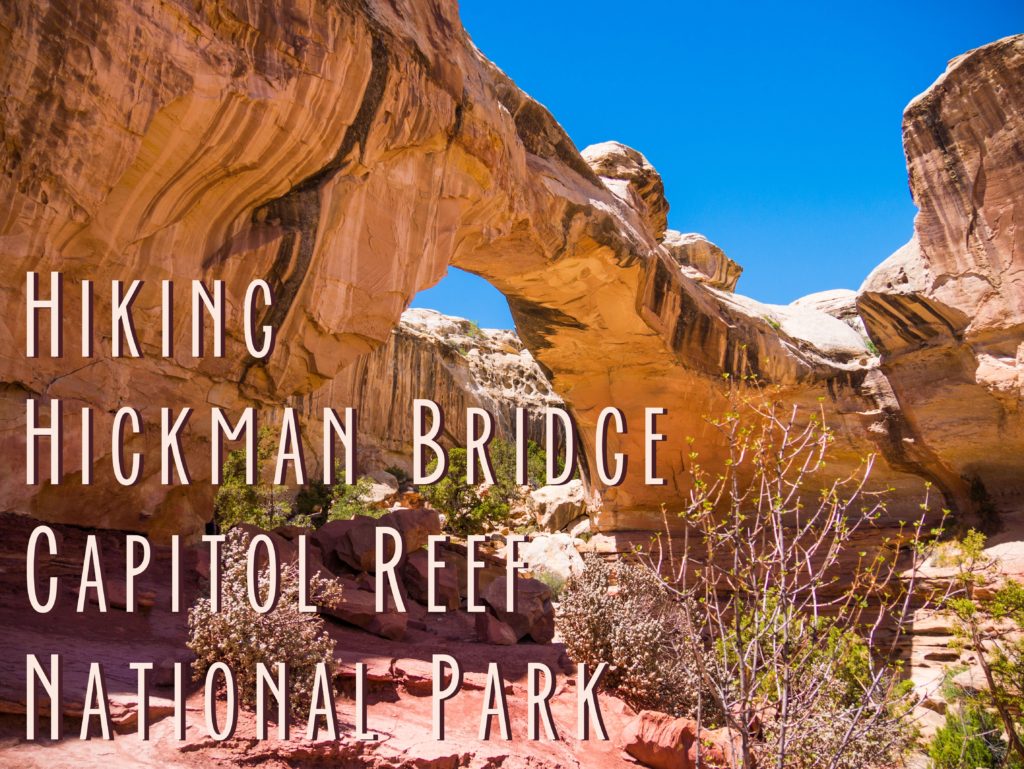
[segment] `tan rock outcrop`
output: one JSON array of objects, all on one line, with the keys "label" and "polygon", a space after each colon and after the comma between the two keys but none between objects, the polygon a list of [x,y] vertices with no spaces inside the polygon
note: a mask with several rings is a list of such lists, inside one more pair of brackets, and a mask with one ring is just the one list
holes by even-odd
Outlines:
[{"label": "tan rock outcrop", "polygon": [[882,367],[900,407],[902,420],[929,472],[941,481],[960,511],[970,511],[983,523],[996,527],[998,515],[1018,510],[1023,492],[1020,457],[1024,456],[1024,422],[1020,409],[1024,388],[1024,257],[1021,223],[1024,219],[1024,37],[1016,35],[956,57],[935,84],[906,108],[903,127],[911,190],[918,208],[914,239],[877,268],[862,285],[857,306],[882,357]]},{"label": "tan rock outcrop", "polygon": [[[95,483],[79,486],[80,452],[68,449],[61,486],[26,486],[17,471],[3,477],[0,506],[52,519],[154,532],[198,531],[210,514],[209,462],[194,462],[192,485],[160,486],[158,461],[147,462],[142,483],[121,488],[110,473],[110,414],[127,403],[140,406],[144,426],[159,424],[159,407],[305,406],[362,355],[385,343],[411,297],[454,265],[485,277],[507,296],[520,336],[574,414],[588,466],[593,464],[596,416],[605,405],[622,407],[630,430],[608,446],[632,455],[634,469],[622,485],[608,491],[598,526],[609,531],[659,526],[653,512],[686,498],[687,437],[698,440],[707,466],[723,459],[720,436],[700,417],[725,411],[723,374],[754,373],[778,400],[815,407],[824,398],[828,422],[840,437],[830,471],[848,469],[869,451],[881,451],[875,480],[896,489],[893,516],[916,509],[923,477],[936,481],[960,512],[976,513],[993,496],[1012,496],[1019,476],[1018,371],[1021,303],[1016,222],[1020,219],[1020,38],[965,55],[907,114],[906,133],[922,255],[934,277],[929,290],[883,299],[870,280],[860,302],[892,386],[855,330],[817,309],[765,306],[688,276],[663,242],[665,204],[659,178],[639,153],[617,145],[581,155],[552,116],[478,53],[458,21],[456,4],[370,1],[362,4],[211,3],[56,2],[46,6],[26,2],[0,10],[6,50],[0,75],[7,97],[0,125],[7,157],[0,183],[0,298],[6,307],[23,307],[26,271],[64,271],[67,318],[80,318],[80,282],[95,281],[96,357],[83,358],[70,320],[62,359],[23,357],[24,312],[4,314],[0,455],[14,462],[25,455],[25,397],[65,400],[67,446],[78,446],[77,407],[97,406]],[[192,357],[187,282],[225,280],[227,341],[225,357]],[[133,305],[143,358],[111,358],[109,280],[145,280]],[[277,329],[275,352],[263,362],[244,353],[241,296],[254,276],[268,280],[275,303],[257,319]],[[643,408],[668,408],[657,428],[669,437],[657,454],[664,487],[643,482]],[[160,280],[176,280],[172,357],[161,357]],[[187,441],[208,457],[208,419],[190,421]],[[130,445],[158,458],[159,434],[150,428]],[[998,457],[980,459],[995,433],[998,424]],[[48,34],[73,17],[77,34]],[[953,421],[946,415],[951,397],[965,406]],[[943,440],[924,442],[933,427]]]},{"label": "tan rock outcrop", "polygon": [[589,146],[580,153],[582,157],[603,182],[620,200],[641,213],[649,231],[659,239],[666,237],[669,204],[665,196],[663,182],[660,175],[640,152],[618,142],[605,142]]},{"label": "tan rock outcrop", "polygon": [[806,308],[823,312],[844,322],[865,338],[868,336],[863,320],[858,312],[857,303],[857,292],[849,289],[834,289],[813,293],[800,298],[792,302],[791,306]]},{"label": "tan rock outcrop", "polygon": [[557,532],[563,529],[570,523],[588,513],[592,500],[588,499],[583,482],[579,479],[574,479],[563,485],[544,486],[530,492],[527,501],[528,508],[533,514],[536,525],[543,531]]},{"label": "tan rock outcrop", "polygon": [[742,272],[742,267],[727,257],[719,247],[698,233],[681,233],[669,229],[665,234],[663,245],[688,276],[697,281],[728,291],[733,291]]}]

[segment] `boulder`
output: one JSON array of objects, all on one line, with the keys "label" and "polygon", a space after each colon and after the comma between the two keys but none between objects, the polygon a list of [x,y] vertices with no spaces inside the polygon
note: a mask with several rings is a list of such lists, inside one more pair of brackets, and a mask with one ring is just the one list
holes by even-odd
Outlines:
[{"label": "boulder", "polygon": [[369,503],[373,505],[382,505],[395,497],[399,491],[399,482],[392,474],[382,470],[377,470],[367,474],[372,482],[366,498]]},{"label": "boulder", "polygon": [[[404,554],[408,554],[424,547],[429,536],[440,534],[441,530],[439,517],[436,511],[426,508],[414,509],[400,509],[376,518],[358,516],[350,520],[328,522],[317,531],[316,537],[325,555],[325,560],[330,567],[330,555],[355,571],[375,573],[376,565],[378,560],[376,550],[377,528],[390,526],[400,532]],[[385,539],[386,551],[381,557],[388,560],[393,554],[392,539]]]},{"label": "boulder", "polygon": [[590,534],[592,529],[592,523],[589,516],[581,516],[568,524],[566,528],[571,537],[578,539]]},{"label": "boulder", "polygon": [[[446,567],[457,575],[457,582],[461,597],[465,599],[464,590],[468,580],[467,565],[467,550],[466,545],[456,542],[448,542],[438,548],[438,557],[446,563]],[[478,549],[477,559],[483,562],[484,566],[476,571],[476,582],[478,590],[478,594],[486,588],[496,579],[503,577],[507,574],[506,562],[485,546]]]},{"label": "boulder", "polygon": [[573,536],[559,532],[558,533],[537,535],[518,546],[517,553],[532,572],[546,572],[554,575],[564,581],[583,568],[584,563],[575,546]]},{"label": "boulder", "polygon": [[441,531],[440,517],[436,511],[428,508],[414,508],[412,509],[398,509],[378,519],[382,524],[394,527],[401,535],[405,552],[410,553],[426,546],[429,537],[439,535]]},{"label": "boulder", "polygon": [[[298,535],[303,534],[312,535],[313,529],[295,526],[284,526],[270,531],[262,529],[252,524],[240,523],[232,527],[231,531],[243,532],[251,542],[256,535],[266,535],[270,540],[273,546],[279,566],[283,564],[297,561],[298,547]],[[260,570],[267,568],[268,560],[265,549],[261,547],[257,552],[256,567]],[[309,549],[311,553],[315,548],[312,544],[312,537],[310,537]]]},{"label": "boulder", "polygon": [[342,562],[337,554],[339,546],[357,524],[355,520],[338,520],[325,523],[313,534],[313,541],[319,546],[324,564],[333,571],[337,571],[342,568]]},{"label": "boulder", "polygon": [[644,710],[625,726],[621,738],[624,750],[641,763],[653,769],[695,769],[688,756],[689,749],[695,740],[697,733],[696,723],[690,719],[678,718],[654,711]]},{"label": "boulder", "polygon": [[727,729],[709,730],[700,730],[698,744],[698,727],[694,719],[673,717],[656,711],[644,710],[625,726],[620,739],[626,752],[641,763],[654,769],[733,769],[741,765],[740,745],[738,735],[730,735]]},{"label": "boulder", "polygon": [[514,629],[508,624],[500,620],[489,612],[475,614],[476,637],[479,642],[500,645],[513,645],[518,643],[519,637]]},{"label": "boulder", "polygon": [[338,619],[374,634],[392,640],[400,640],[405,637],[408,621],[408,614],[389,611],[378,613],[375,609],[375,597],[373,592],[359,589],[357,581],[344,577],[335,578],[342,585],[342,594],[339,600],[332,603],[318,606],[320,613]]},{"label": "boulder", "polygon": [[[401,579],[410,598],[426,606],[428,597],[428,556],[426,550],[418,550],[408,555],[400,570]],[[460,606],[460,594],[457,570],[446,564],[443,568],[438,569],[434,574],[435,592],[435,601],[451,610]]]},{"label": "boulder", "polygon": [[537,526],[546,531],[560,531],[575,519],[586,513],[587,507],[587,496],[582,480],[574,479],[565,484],[544,486],[530,493],[528,503],[533,513]]},{"label": "boulder", "polygon": [[538,643],[549,643],[554,635],[554,612],[551,589],[542,582],[535,579],[517,578],[514,607],[509,611],[506,601],[506,591],[507,577],[503,576],[495,579],[482,590],[481,597],[499,619],[510,627],[518,639],[528,637]]}]

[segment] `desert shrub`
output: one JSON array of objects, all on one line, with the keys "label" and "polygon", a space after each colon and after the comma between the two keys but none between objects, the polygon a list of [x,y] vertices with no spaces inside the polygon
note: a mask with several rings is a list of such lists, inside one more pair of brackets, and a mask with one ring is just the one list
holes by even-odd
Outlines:
[{"label": "desert shrub", "polygon": [[[1006,754],[1015,766],[1024,764],[1024,728],[1019,717],[1024,710],[1024,638],[1019,634],[1024,622],[1024,585],[1014,580],[1004,579],[997,561],[985,554],[985,536],[972,529],[960,540],[949,545],[943,554],[946,563],[957,568],[955,582],[960,588],[945,604],[956,620],[954,631],[957,637],[956,645],[972,649],[988,685],[984,690],[970,698],[963,695],[965,718],[969,707],[977,712],[975,720],[992,715],[998,722],[1008,741]],[[992,595],[977,593],[977,586],[998,581],[1004,582]],[[1006,633],[1005,624],[1015,628],[1016,634]]]},{"label": "desert shrub", "polygon": [[222,467],[222,482],[217,491],[214,504],[214,520],[220,530],[225,531],[240,523],[251,524],[268,531],[284,524],[309,525],[308,517],[293,512],[291,496],[285,487],[272,484],[265,479],[266,464],[275,451],[276,435],[273,430],[265,427],[260,429],[257,444],[256,473],[256,483],[252,485],[246,483],[247,454],[245,450],[234,450],[228,453]]},{"label": "desert shrub", "polygon": [[[765,718],[761,742],[756,752],[771,758],[785,755],[787,769],[808,769],[825,765],[838,769],[898,766],[900,756],[914,740],[916,731],[907,716],[911,701],[912,680],[899,680],[899,667],[894,664],[883,684],[871,691],[870,684],[874,674],[871,652],[863,638],[848,629],[840,629],[832,619],[807,623],[807,630],[821,640],[818,650],[791,673],[797,679],[788,683],[788,688],[795,692],[818,691],[806,710],[802,710],[797,721],[789,722],[776,718]],[[777,709],[779,704],[775,695],[780,689],[780,682],[773,682],[774,691],[763,691],[763,698]],[[799,649],[803,642],[797,636],[793,646]]]},{"label": "desert shrub", "polygon": [[349,520],[359,516],[364,516],[377,518],[386,513],[386,509],[372,505],[369,501],[369,495],[373,480],[367,476],[362,476],[353,484],[347,484],[343,480],[335,485],[331,491],[331,500],[328,515],[328,520]]},{"label": "desert shrub", "polygon": [[564,589],[567,580],[560,575],[546,569],[541,568],[533,571],[533,577],[548,586],[555,600],[559,599]]},{"label": "desert shrub", "polygon": [[[324,630],[324,623],[318,614],[300,613],[298,608],[299,575],[296,563],[281,565],[278,599],[274,607],[265,614],[258,614],[249,603],[247,593],[247,551],[250,539],[247,534],[236,530],[229,533],[223,547],[221,565],[221,604],[217,612],[212,612],[209,598],[199,598],[188,613],[189,636],[187,644],[196,656],[193,666],[194,678],[201,679],[212,664],[218,662],[226,663],[234,673],[240,703],[254,707],[256,688],[256,663],[263,662],[274,675],[277,663],[287,664],[290,684],[289,701],[293,714],[308,712],[317,662],[333,666],[335,642]],[[325,603],[340,600],[341,588],[337,583],[316,574],[309,579],[307,596],[310,602]],[[259,572],[260,595],[265,597],[270,581],[269,569]]]},{"label": "desert shrub", "polygon": [[699,708],[705,724],[720,720],[713,701],[702,688],[699,670],[705,663],[693,645],[680,643],[691,631],[679,603],[655,576],[642,567],[623,562],[611,566],[595,555],[587,555],[583,571],[569,578],[560,595],[559,631],[571,659],[593,666],[605,661],[610,666],[601,684],[616,692],[635,709],[655,709],[675,715],[697,716]]},{"label": "desert shrub", "polygon": [[724,448],[706,467],[694,439],[684,468],[691,491],[676,526],[670,526],[666,510],[663,531],[638,558],[678,598],[688,630],[678,641],[701,659],[700,682],[737,738],[736,766],[863,769],[897,765],[915,736],[908,718],[914,695],[899,673],[899,643],[912,624],[911,597],[916,593],[928,538],[940,534],[945,515],[929,511],[927,486],[917,519],[886,529],[887,493],[869,483],[874,457],[864,457],[859,466],[831,472],[829,459],[835,439],[822,409],[808,411],[782,405],[750,378],[738,383],[726,378],[731,404],[724,416],[705,418]]},{"label": "desert shrub", "polygon": [[[467,455],[466,449],[456,448],[449,451],[449,471],[439,482],[422,488],[421,492],[430,504],[445,515],[446,528],[453,533],[463,535],[485,532],[505,523],[509,518],[511,506],[522,498],[523,491],[515,480],[515,445],[497,438],[488,446],[495,483],[487,488],[471,485],[466,481]],[[544,484],[546,475],[546,454],[533,440],[527,443],[527,487],[534,488]],[[428,466],[428,472],[432,472],[436,467],[436,458]]]},{"label": "desert shrub", "polygon": [[938,729],[928,748],[928,754],[933,762],[934,769],[976,769],[980,767],[1003,767],[1007,754],[1007,743],[1002,739],[997,718],[983,708],[973,704],[967,704],[957,709],[951,709],[947,712],[945,724]]}]

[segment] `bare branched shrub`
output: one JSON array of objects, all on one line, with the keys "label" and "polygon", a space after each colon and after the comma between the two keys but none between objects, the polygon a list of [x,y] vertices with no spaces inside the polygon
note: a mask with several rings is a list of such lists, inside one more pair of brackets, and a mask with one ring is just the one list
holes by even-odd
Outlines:
[{"label": "bare branched shrub", "polygon": [[745,768],[774,766],[783,769],[878,767],[893,765],[913,740],[913,731],[905,716],[914,704],[910,684],[901,681],[896,645],[912,620],[918,571],[927,537],[941,530],[925,528],[929,516],[927,492],[916,522],[885,525],[886,496],[867,484],[875,458],[868,456],[849,474],[834,473],[826,462],[835,439],[820,409],[810,414],[771,401],[756,386],[736,385],[732,405],[725,417],[707,420],[720,432],[727,453],[711,467],[704,466],[695,447],[686,466],[693,488],[682,516],[683,532],[673,534],[666,514],[664,532],[641,558],[651,572],[662,576],[683,611],[681,639],[692,647],[687,656],[701,663],[701,683],[740,740],[734,763]]},{"label": "bare branched shrub", "polygon": [[678,599],[668,591],[662,581],[642,566],[621,562],[611,566],[593,554],[586,556],[584,569],[567,581],[560,597],[559,630],[571,659],[594,666],[604,661],[610,666],[602,684],[613,690],[635,709],[657,709],[676,715],[696,716],[703,706],[705,719],[710,722],[716,719],[713,700],[701,701],[700,664],[691,656],[704,650],[685,641],[686,619]]},{"label": "bare branched shrub", "polygon": [[[335,642],[324,630],[324,623],[318,614],[303,613],[298,610],[299,574],[296,563],[281,565],[278,599],[274,607],[264,614],[257,613],[249,603],[247,591],[247,554],[249,539],[247,534],[234,530],[227,535],[222,554],[220,604],[218,612],[212,611],[209,598],[200,598],[190,610],[188,647],[198,656],[193,663],[194,678],[201,679],[214,662],[225,662],[234,674],[240,703],[254,707],[256,690],[256,663],[264,663],[273,674],[277,663],[284,663],[288,669],[289,701],[293,714],[305,713],[309,707],[317,662],[333,667]],[[337,583],[315,574],[309,580],[307,599],[312,603],[331,603],[340,599],[341,590]],[[260,597],[267,596],[270,579],[269,569],[264,569],[258,574]]]}]

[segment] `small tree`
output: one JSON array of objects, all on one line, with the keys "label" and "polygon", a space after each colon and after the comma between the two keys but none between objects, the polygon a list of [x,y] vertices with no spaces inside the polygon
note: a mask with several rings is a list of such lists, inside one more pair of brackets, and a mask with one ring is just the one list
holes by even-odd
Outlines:
[{"label": "small tree", "polygon": [[[186,645],[197,655],[193,665],[194,677],[199,681],[214,662],[225,662],[234,674],[240,703],[251,706],[255,704],[257,663],[264,663],[273,674],[277,662],[287,665],[290,686],[289,702],[294,715],[307,711],[314,685],[316,665],[322,662],[333,668],[335,642],[326,632],[320,615],[299,612],[299,572],[295,562],[281,566],[278,599],[273,608],[263,614],[257,613],[249,603],[247,589],[247,552],[250,539],[247,534],[236,530],[228,533],[222,552],[222,575],[221,604],[218,611],[213,612],[208,598],[199,598],[189,612],[189,637]],[[341,588],[338,583],[315,574],[309,580],[307,595],[311,602],[327,604],[341,600]],[[267,568],[258,574],[260,597],[266,596],[271,576]]]},{"label": "small tree", "polygon": [[[885,497],[868,486],[874,457],[867,457],[850,475],[828,478],[826,460],[834,439],[821,410],[808,414],[772,401],[750,382],[731,388],[732,406],[724,417],[707,420],[720,432],[727,452],[723,462],[709,470],[694,447],[689,456],[690,498],[683,512],[683,539],[674,538],[666,516],[664,533],[642,558],[678,595],[691,631],[683,634],[694,649],[690,657],[701,662],[701,681],[739,738],[739,754],[733,758],[743,769],[826,767],[860,768],[893,764],[913,736],[903,715],[912,706],[898,672],[897,642],[911,621],[918,566],[923,559],[927,496],[918,522],[887,535],[876,527],[886,510]],[[867,533],[881,544],[870,552],[858,544]]]},{"label": "small tree", "polygon": [[250,486],[246,481],[247,454],[245,450],[234,450],[228,453],[222,468],[222,482],[218,489],[214,503],[214,520],[220,529],[225,531],[240,523],[247,523],[268,530],[290,523],[309,525],[308,517],[293,515],[291,496],[286,487],[273,484],[265,480],[266,463],[275,452],[276,434],[268,426],[259,430],[256,463],[256,483]]},{"label": "small tree", "polygon": [[[445,515],[445,525],[449,531],[463,536],[485,531],[507,520],[509,513],[509,503],[504,489],[497,484],[485,490],[466,481],[467,453],[465,449],[455,448],[448,453],[449,465],[448,473],[438,482],[422,490],[423,495],[434,507]],[[432,472],[437,464],[435,459],[428,467],[428,472]]]},{"label": "small tree", "polygon": [[[445,514],[446,526],[453,533],[464,535],[483,532],[503,523],[509,518],[511,505],[522,497],[522,489],[516,482],[515,469],[516,465],[515,446],[510,442],[496,439],[488,446],[495,483],[488,487],[469,484],[466,479],[467,451],[457,447],[448,452],[449,466],[447,474],[438,482],[422,489],[423,496],[438,510]],[[526,459],[528,486],[535,487],[542,485],[546,476],[545,453],[534,441],[527,443]],[[429,473],[438,466],[435,458],[428,466]]]},{"label": "small tree", "polygon": [[330,503],[328,511],[327,520],[349,520],[358,516],[379,517],[387,511],[383,508],[374,506],[368,501],[373,481],[369,476],[362,476],[353,484],[347,484],[343,479],[331,488]]}]

